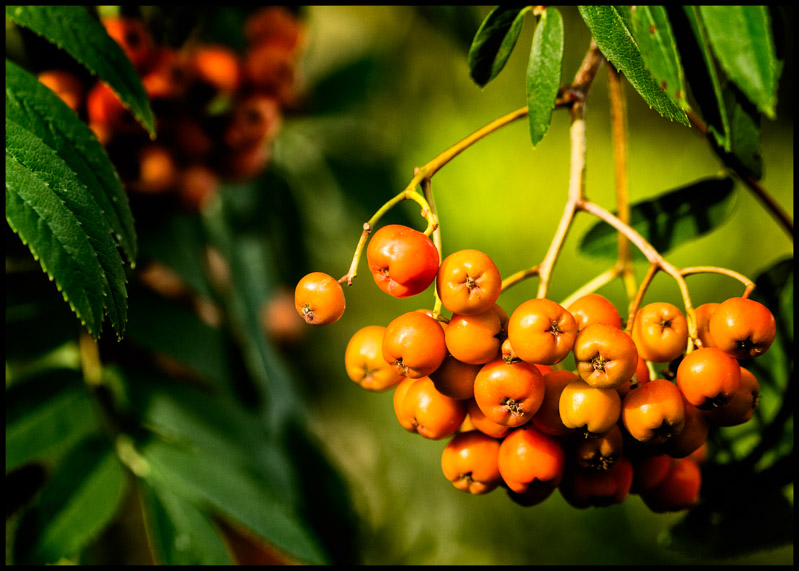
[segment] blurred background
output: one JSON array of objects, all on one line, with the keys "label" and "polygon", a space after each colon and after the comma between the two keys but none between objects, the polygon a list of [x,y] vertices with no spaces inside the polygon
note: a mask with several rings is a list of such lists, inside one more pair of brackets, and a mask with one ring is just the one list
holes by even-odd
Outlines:
[{"label": "blurred background", "polygon": [[[363,257],[353,286],[345,289],[348,309],[337,323],[319,329],[305,325],[292,309],[293,287],[304,274],[317,270],[338,277],[346,275],[365,220],[410,182],[414,170],[485,124],[526,104],[525,75],[534,26],[529,16],[506,67],[491,84],[481,89],[468,77],[468,48],[489,6],[304,6],[295,9],[306,25],[305,40],[295,73],[299,97],[285,106],[266,169],[254,180],[226,183],[200,216],[167,216],[140,198],[132,199],[142,251],[140,270],[153,261],[170,269],[197,297],[219,301],[213,289],[222,282],[220,305],[196,304],[192,307],[213,330],[231,325],[232,335],[222,343],[241,346],[241,357],[229,362],[199,327],[178,333],[171,329],[180,320],[152,297],[153,280],[132,280],[130,299],[130,321],[125,342],[101,341],[101,353],[108,363],[137,361],[141,351],[168,354],[161,371],[180,379],[192,368],[213,380],[248,377],[272,399],[260,418],[299,417],[308,435],[291,452],[300,458],[308,440],[320,447],[301,466],[309,499],[301,502],[338,561],[368,564],[792,564],[793,543],[730,558],[682,553],[669,547],[667,532],[684,514],[654,514],[635,495],[611,508],[574,509],[557,494],[529,509],[513,503],[501,489],[480,497],[459,492],[441,474],[441,452],[446,444],[405,432],[394,415],[391,392],[369,393],[348,379],[344,367],[344,350],[351,336],[364,325],[385,325],[402,312],[434,307],[433,289],[404,301],[386,296],[373,282]],[[504,277],[539,263],[545,255],[565,205],[569,172],[569,116],[557,110],[546,137],[533,149],[525,120],[517,121],[470,147],[434,176],[432,185],[440,222],[443,255],[471,247],[488,253]],[[629,177],[633,203],[720,173],[723,167],[699,132],[662,119],[625,83],[629,122]],[[665,254],[674,266],[714,265],[753,277],[793,253],[793,241],[748,190],[738,184],[733,213],[722,227]],[[777,121],[763,121],[763,187],[793,217],[793,9],[785,7],[782,71]],[[600,70],[587,102],[587,197],[610,210],[614,209],[614,165],[605,70]],[[581,213],[576,219],[554,271],[549,297],[560,302],[609,266],[578,252],[579,239],[596,221]],[[572,79],[589,45],[590,36],[575,7],[561,7],[566,37],[563,84]],[[702,275],[688,278],[694,306],[742,294],[741,284],[723,276]],[[98,561],[148,562],[122,534],[133,525],[124,522],[104,535],[107,547],[94,555]],[[228,7],[211,7],[207,35],[224,41],[242,17]],[[504,292],[498,302],[507,312],[536,294],[537,279],[530,279]],[[659,274],[644,299],[682,304],[675,282]],[[425,229],[416,204],[405,201],[388,213],[380,223],[398,222]],[[627,304],[622,284],[615,281],[599,291],[621,308]],[[203,266],[196,255],[206,240],[215,244]],[[240,388],[237,396],[250,408],[252,393]],[[780,403],[761,401],[765,416]],[[636,265],[637,277],[642,279],[647,266]]]}]

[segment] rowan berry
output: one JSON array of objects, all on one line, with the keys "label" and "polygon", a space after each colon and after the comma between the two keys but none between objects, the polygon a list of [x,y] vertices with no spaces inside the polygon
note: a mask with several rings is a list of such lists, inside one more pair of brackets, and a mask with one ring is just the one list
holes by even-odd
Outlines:
[{"label": "rowan berry", "polygon": [[214,90],[224,93],[233,93],[240,87],[242,73],[240,60],[236,52],[227,46],[219,44],[205,44],[197,47],[189,53],[190,63],[194,78],[211,86]]},{"label": "rowan berry", "polygon": [[524,361],[537,364],[554,365],[563,360],[573,348],[577,331],[577,325],[570,313],[557,303],[547,299],[540,298],[528,300],[522,303],[511,313],[508,323],[508,339],[515,354]]},{"label": "rowan berry", "polygon": [[745,423],[751,419],[759,403],[760,385],[754,374],[746,368],[740,367],[741,381],[739,388],[732,394],[727,402],[719,407],[708,409],[703,411],[709,422],[716,426],[733,426]]},{"label": "rowan berry", "polygon": [[712,314],[719,305],[719,303],[707,303],[697,306],[694,310],[697,328],[697,335],[702,347],[710,347],[715,345],[709,330],[710,318]]},{"label": "rowan berry", "polygon": [[303,277],[296,286],[294,302],[297,313],[308,323],[314,325],[326,325],[336,322],[344,313],[346,302],[342,286],[336,279],[326,273],[318,272],[312,272]]},{"label": "rowan berry", "polygon": [[595,438],[582,438],[576,442],[574,449],[575,465],[581,469],[590,469],[602,471],[608,470],[622,457],[623,449],[623,436],[622,431],[618,424],[614,424],[610,431],[603,435]]},{"label": "rowan berry", "polygon": [[604,507],[621,503],[625,500],[630,492],[633,479],[633,468],[630,460],[625,457],[621,457],[615,463],[606,470],[587,470],[581,469],[567,470],[559,487],[562,497],[573,507],[580,509],[591,507]]},{"label": "rowan berry", "polygon": [[629,434],[636,440],[653,445],[662,445],[669,439],[683,430],[685,423],[685,408],[683,395],[675,384],[665,379],[655,379],[632,390],[623,398],[621,417],[624,426]]},{"label": "rowan berry", "polygon": [[659,363],[664,363],[672,361],[684,353],[687,347],[688,336],[687,321],[680,309],[670,303],[662,302],[654,302],[643,307],[635,314],[632,335],[640,357],[648,361]]},{"label": "rowan berry", "polygon": [[249,14],[245,22],[244,34],[248,44],[255,45],[267,41],[280,43],[288,50],[294,50],[302,38],[302,28],[300,20],[289,10],[283,6],[268,6],[257,10]]},{"label": "rowan berry", "polygon": [[437,292],[443,306],[454,314],[462,314],[466,315],[483,313],[493,306],[501,293],[502,282],[500,273],[493,261],[487,254],[478,250],[470,249],[465,249],[453,253],[444,258],[438,269],[436,279]]},{"label": "rowan berry", "polygon": [[709,331],[717,347],[728,353],[737,359],[742,360],[762,355],[769,349],[776,335],[776,321],[770,310],[759,302],[747,298],[737,297],[728,299],[718,305],[710,319]]},{"label": "rowan berry", "polygon": [[380,228],[370,237],[366,252],[368,265],[377,286],[393,297],[404,298],[416,295],[424,291],[433,283],[439,268],[439,252],[428,235],[406,226],[397,224],[391,224]]},{"label": "rowan berry", "polygon": [[261,147],[267,141],[272,139],[278,131],[282,121],[282,111],[279,102],[272,97],[261,94],[252,94],[244,97],[234,103],[224,134],[225,145],[238,152],[242,152]]},{"label": "rowan berry", "polygon": [[559,439],[543,434],[530,423],[514,429],[501,441],[498,459],[498,465],[501,476],[510,490],[519,494],[525,494],[534,482],[556,486],[562,481],[564,470],[564,453],[563,446]]},{"label": "rowan berry", "polygon": [[621,329],[614,326],[598,323],[584,327],[576,337],[573,350],[578,373],[582,379],[592,386],[602,388],[617,388],[628,382],[635,373],[639,359],[636,346],[631,337]]},{"label": "rowan berry", "polygon": [[500,357],[482,366],[474,380],[474,399],[487,418],[499,424],[515,427],[527,423],[539,409],[543,401],[545,392],[545,384],[541,372],[533,365],[522,361],[508,363]]},{"label": "rowan berry", "polygon": [[38,76],[39,81],[50,89],[73,111],[78,112],[83,102],[85,90],[83,84],[77,76],[65,70],[53,69],[41,72]]},{"label": "rowan berry", "polygon": [[479,314],[466,315],[458,314],[453,314],[449,321],[446,331],[446,343],[449,351],[457,360],[470,364],[484,364],[501,356],[501,344],[503,340],[504,329],[500,311],[504,312],[496,305]]},{"label": "rowan berry", "polygon": [[133,65],[137,72],[142,72],[149,64],[155,49],[155,42],[144,21],[134,18],[118,17],[103,18],[102,22],[108,34],[117,42]]},{"label": "rowan berry", "polygon": [[551,370],[543,375],[545,386],[545,394],[541,406],[531,420],[540,431],[551,436],[564,436],[573,432],[572,428],[566,427],[561,418],[559,405],[560,397],[565,387],[570,383],[579,378],[574,372],[563,370]]},{"label": "rowan berry", "polygon": [[444,331],[440,323],[432,317],[424,313],[416,311],[411,311],[398,316],[389,323],[384,334],[382,350],[383,358],[404,376],[415,378],[427,377],[437,370],[447,356]]},{"label": "rowan berry", "polygon": [[684,357],[677,368],[676,379],[678,387],[688,402],[702,409],[712,409],[723,405],[728,402],[739,388],[741,383],[741,373],[740,366],[734,358],[718,347],[705,347],[695,350]]},{"label": "rowan berry", "polygon": [[402,427],[425,438],[433,440],[439,440],[452,435],[459,429],[466,417],[466,406],[465,401],[450,398],[438,392],[429,376],[418,378],[407,378],[400,382],[394,390],[393,402],[396,416]]},{"label": "rowan berry", "polygon": [[461,399],[471,399],[474,395],[474,384],[476,376],[482,365],[475,365],[462,362],[457,359],[450,354],[446,356],[443,362],[434,372],[429,375],[438,390],[443,394],[452,398]]},{"label": "rowan berry", "polygon": [[621,413],[621,398],[618,392],[613,388],[603,388],[590,386],[581,378],[572,381],[564,387],[559,399],[559,413],[564,426],[573,430],[579,430],[587,437],[600,437],[611,431],[618,421]]},{"label": "rowan berry", "polygon": [[591,324],[600,323],[618,328],[622,328],[622,322],[620,314],[614,305],[605,297],[596,293],[589,293],[579,298],[570,304],[566,308],[576,321],[578,328],[578,332]]},{"label": "rowan berry", "polygon": [[345,351],[345,369],[349,378],[363,388],[370,391],[384,391],[398,385],[404,378],[382,358],[382,343],[386,327],[371,325],[359,329],[350,339]]},{"label": "rowan berry", "polygon": [[458,489],[476,495],[482,495],[495,489],[502,481],[498,466],[498,458],[500,441],[475,430],[455,434],[447,444],[442,453],[441,463],[444,475]]},{"label": "rowan berry", "polygon": [[468,417],[471,421],[472,425],[478,430],[483,433],[494,438],[500,439],[507,435],[512,428],[507,425],[498,423],[488,418],[479,407],[473,397],[467,401],[467,411]]},{"label": "rowan berry", "polygon": [[128,182],[128,188],[137,192],[154,194],[163,193],[174,189],[180,174],[174,155],[168,146],[152,143],[143,146],[138,149],[138,170],[136,178]]},{"label": "rowan berry", "polygon": [[676,458],[687,457],[702,446],[706,442],[709,431],[709,422],[702,410],[696,407],[687,401],[685,401],[685,421],[684,428],[677,434],[668,439],[664,446],[664,451],[670,456]]},{"label": "rowan berry", "polygon": [[695,506],[699,500],[702,480],[701,471],[697,463],[690,458],[670,459],[670,466],[666,475],[660,483],[645,491],[641,491],[639,495],[647,507],[655,513],[660,513],[683,510]]}]

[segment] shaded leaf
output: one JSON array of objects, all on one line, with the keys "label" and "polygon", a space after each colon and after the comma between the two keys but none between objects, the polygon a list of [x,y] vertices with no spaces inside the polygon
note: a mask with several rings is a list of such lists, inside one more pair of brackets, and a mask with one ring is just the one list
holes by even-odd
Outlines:
[{"label": "shaded leaf", "polygon": [[5,456],[7,473],[26,462],[45,456],[53,452],[62,451],[98,430],[101,426],[93,401],[87,392],[80,372],[69,369],[55,369],[23,380],[6,390],[6,445]]},{"label": "shaded leaf", "polygon": [[269,492],[262,483],[243,471],[231,471],[228,466],[218,463],[214,457],[187,450],[181,447],[154,440],[143,447],[142,454],[149,467],[147,479],[153,486],[180,491],[180,495],[187,501],[222,514],[238,522],[254,533],[265,539],[300,562],[311,564],[325,564],[327,560],[316,539],[307,533],[305,524],[293,510],[280,499]]},{"label": "shaded leaf", "polygon": [[619,7],[609,6],[579,6],[579,12],[587,25],[598,47],[605,57],[620,71],[649,106],[657,111],[663,116],[684,125],[689,125],[685,111],[679,108],[668,94],[663,91],[646,67],[640,51],[633,38],[626,19]]},{"label": "shaded leaf", "polygon": [[142,479],[139,483],[149,540],[155,559],[161,565],[229,565],[233,563],[223,541],[208,515],[189,502],[165,487],[154,487]]},{"label": "shaded leaf", "polygon": [[31,30],[65,51],[101,80],[108,84],[151,135],[155,137],[155,119],[148,98],[140,79],[131,63],[120,46],[109,36],[100,22],[90,14],[84,6],[6,6],[6,16],[15,23]]},{"label": "shaded leaf", "polygon": [[470,48],[468,56],[468,64],[472,80],[481,87],[485,87],[489,82],[495,78],[504,67],[519,37],[527,7],[497,6],[486,16],[476,34]]},{"label": "shaded leaf", "polygon": [[126,490],[127,474],[108,441],[102,438],[91,438],[86,440],[66,457],[42,489],[38,502],[22,516],[15,539],[14,554],[17,563],[28,564],[41,564],[54,563],[65,557],[73,556],[101,532],[115,515]]},{"label": "shaded leaf", "polygon": [[721,149],[716,149],[717,153],[728,166],[743,174],[749,175],[758,180],[763,176],[763,168],[761,152],[761,143],[760,114],[751,102],[747,100],[735,86],[727,84],[723,90],[724,102],[729,119],[729,152],[725,152]]},{"label": "shaded leaf", "polygon": [[[734,182],[730,177],[705,179],[645,201],[632,205],[630,215],[630,226],[643,236],[655,249],[662,253],[711,231],[723,223],[730,216],[734,202]],[[579,247],[581,252],[590,256],[614,259],[617,255],[618,232],[607,223],[600,221],[591,227],[582,238]],[[637,249],[633,249],[634,256],[644,260],[642,255]]]},{"label": "shaded leaf", "polygon": [[699,8],[714,53],[725,73],[761,112],[773,119],[775,117],[778,80],[782,69],[782,62],[777,60],[768,6],[744,6],[708,5]]},{"label": "shaded leaf", "polygon": [[6,65],[6,116],[37,136],[47,145],[55,150],[90,192],[101,210],[113,236],[132,264],[137,253],[137,239],[130,205],[122,183],[105,150],[85,123],[54,93],[43,85],[31,74],[7,60]]},{"label": "shaded leaf", "polygon": [[683,68],[670,22],[664,6],[656,6],[641,5],[632,7],[631,20],[634,37],[639,48],[644,62],[656,82],[681,109],[689,110]]},{"label": "shaded leaf", "polygon": [[527,91],[528,119],[531,141],[534,146],[540,142],[548,129],[560,86],[564,46],[564,32],[562,16],[557,9],[550,7],[544,11],[535,30],[528,65],[526,87]]},{"label": "shaded leaf", "polygon": [[127,318],[126,283],[121,256],[115,245],[99,207],[75,174],[54,150],[33,134],[7,118],[6,123],[6,217],[10,226],[20,237],[56,284],[77,315],[95,338],[100,336],[103,317],[107,314],[118,337],[122,336]]}]

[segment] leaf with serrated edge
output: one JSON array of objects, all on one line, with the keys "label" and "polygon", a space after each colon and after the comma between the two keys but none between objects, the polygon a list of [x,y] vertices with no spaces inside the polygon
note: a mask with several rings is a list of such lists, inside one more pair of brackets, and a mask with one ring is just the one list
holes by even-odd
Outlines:
[{"label": "leaf with serrated edge", "polygon": [[579,11],[584,21],[589,28],[598,47],[603,54],[626,78],[648,105],[667,118],[687,126],[689,122],[685,111],[679,108],[666,93],[662,90],[644,64],[640,51],[629,30],[625,19],[621,14],[618,7],[610,6],[579,6]]},{"label": "leaf with serrated edge", "polygon": [[7,60],[6,65],[6,117],[13,120],[42,139],[44,143],[56,150],[89,190],[102,210],[115,239],[120,245],[133,266],[137,253],[137,241],[132,212],[122,183],[104,148],[84,122],[65,105],[63,101],[28,72]]},{"label": "leaf with serrated edge", "polygon": [[634,33],[634,37],[640,49],[641,55],[647,68],[653,76],[656,82],[676,104],[687,111],[691,109],[687,99],[684,76],[679,54],[668,17],[663,6],[654,6],[642,5],[633,7],[631,11],[631,21]]},{"label": "leaf with serrated edge", "polygon": [[528,119],[531,141],[534,146],[540,142],[548,129],[559,90],[564,49],[564,33],[562,16],[557,9],[550,7],[545,10],[541,17],[534,34],[527,73],[527,91]]},{"label": "leaf with serrated edge", "polygon": [[6,185],[7,219],[11,227],[29,247],[44,269],[55,281],[62,293],[95,338],[99,337],[104,313],[108,314],[112,325],[118,336],[123,334],[127,313],[126,290],[122,259],[94,199],[61,158],[37,137],[7,118],[6,123]]},{"label": "leaf with serrated edge", "polygon": [[85,6],[6,6],[6,16],[15,23],[29,29],[68,53],[89,71],[110,86],[124,104],[147,130],[151,137],[155,138],[155,120],[147,94],[132,64],[119,45],[109,36],[100,22],[91,16]]},{"label": "leaf with serrated edge", "polygon": [[518,7],[497,6],[488,15],[482,23],[475,36],[468,54],[468,63],[471,77],[478,86],[484,87],[497,76],[504,67],[513,50],[521,32],[524,16],[528,8]]},{"label": "leaf with serrated edge", "polygon": [[771,20],[767,6],[735,6],[711,5],[698,8],[702,15],[713,52],[727,75],[758,108],[762,113],[773,119],[775,115],[778,79],[782,68],[781,62],[777,60],[771,28]]}]

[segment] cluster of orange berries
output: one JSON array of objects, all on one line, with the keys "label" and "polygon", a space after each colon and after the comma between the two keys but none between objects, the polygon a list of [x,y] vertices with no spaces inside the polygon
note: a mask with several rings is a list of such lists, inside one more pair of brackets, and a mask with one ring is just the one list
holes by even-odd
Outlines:
[{"label": "cluster of orange berries", "polygon": [[297,62],[303,42],[304,30],[300,19],[286,7],[273,6],[252,11],[244,23],[245,51],[241,53],[226,45],[192,39],[179,49],[158,41],[143,19],[121,16],[104,18],[102,22],[108,33],[122,48],[141,79],[156,118],[157,139],[152,140],[107,84],[93,79],[88,83],[66,69],[50,69],[39,74],[39,79],[59,95],[65,103],[83,118],[107,150],[128,191],[152,195],[174,194],[187,210],[196,211],[216,190],[221,180],[248,180],[262,171],[269,162],[272,141],[279,130],[285,107],[292,103],[296,90]]},{"label": "cluster of orange berries", "polygon": [[[350,379],[369,391],[393,390],[393,405],[400,426],[429,440],[449,439],[442,453],[442,471],[457,489],[480,495],[503,486],[513,501],[526,506],[541,503],[557,489],[569,504],[578,508],[613,505],[636,493],[653,512],[677,511],[697,504],[701,486],[701,464],[710,427],[738,425],[751,419],[761,390],[753,374],[738,363],[765,353],[775,338],[775,318],[764,305],[743,296],[697,307],[698,339],[690,340],[687,318],[675,305],[659,301],[641,307],[626,330],[615,306],[600,294],[587,294],[565,307],[547,298],[525,300],[509,314],[496,303],[503,287],[499,271],[489,256],[478,250],[460,250],[439,261],[438,251],[427,235],[402,225],[387,225],[372,235],[367,248],[368,266],[379,288],[399,298],[416,295],[435,283],[437,295],[450,317],[419,309],[399,315],[386,326],[369,325],[354,333],[346,347],[345,368]],[[304,277],[295,288],[295,308],[311,324],[336,322],[345,307],[342,283],[317,271]],[[653,377],[655,364],[667,364],[661,379]]]}]

